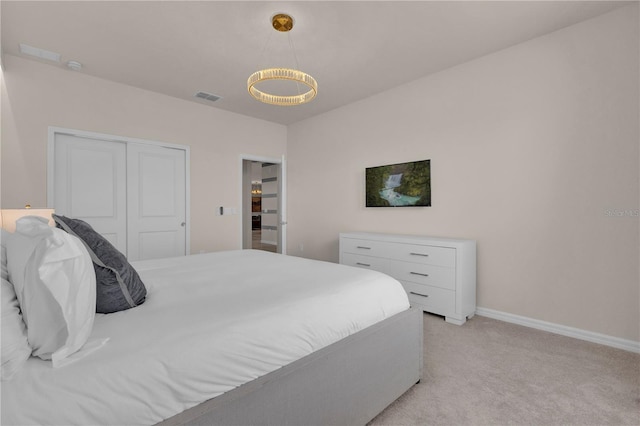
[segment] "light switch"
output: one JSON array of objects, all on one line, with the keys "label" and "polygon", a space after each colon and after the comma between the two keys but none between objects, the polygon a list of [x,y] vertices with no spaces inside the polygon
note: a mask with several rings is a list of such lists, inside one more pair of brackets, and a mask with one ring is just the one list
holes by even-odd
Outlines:
[{"label": "light switch", "polygon": [[236,215],[238,214],[238,210],[237,207],[228,207],[220,206],[218,212],[219,215]]}]

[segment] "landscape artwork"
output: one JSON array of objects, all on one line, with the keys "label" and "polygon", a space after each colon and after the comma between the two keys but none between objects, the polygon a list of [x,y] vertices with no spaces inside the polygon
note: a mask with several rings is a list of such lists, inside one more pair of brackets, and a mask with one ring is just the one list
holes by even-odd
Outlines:
[{"label": "landscape artwork", "polygon": [[366,207],[420,207],[431,206],[430,163],[430,159],[412,162],[402,163],[366,168],[365,172],[366,182]]}]

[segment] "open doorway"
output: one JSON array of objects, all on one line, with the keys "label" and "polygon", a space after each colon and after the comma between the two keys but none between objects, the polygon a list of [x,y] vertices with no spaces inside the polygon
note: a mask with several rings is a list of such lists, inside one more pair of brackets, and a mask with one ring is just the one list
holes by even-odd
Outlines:
[{"label": "open doorway", "polygon": [[278,222],[278,202],[277,167],[275,164],[256,161],[251,161],[251,204],[252,226],[252,243],[251,248],[261,250],[273,252],[278,252],[277,236]]},{"label": "open doorway", "polygon": [[254,249],[280,253],[285,253],[282,236],[286,223],[283,219],[284,215],[283,202],[283,172],[282,161],[259,158],[242,157],[242,196],[243,228],[242,232],[243,238],[242,249]]}]

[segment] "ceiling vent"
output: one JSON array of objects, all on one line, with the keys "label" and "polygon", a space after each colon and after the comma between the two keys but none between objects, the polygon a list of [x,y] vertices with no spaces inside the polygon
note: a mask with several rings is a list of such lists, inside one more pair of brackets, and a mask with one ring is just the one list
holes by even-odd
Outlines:
[{"label": "ceiling vent", "polygon": [[59,53],[50,51],[21,43],[20,42],[19,47],[21,53],[41,59],[47,60],[60,63],[61,56]]},{"label": "ceiling vent", "polygon": [[217,101],[223,97],[219,96],[209,93],[201,91],[195,94],[195,97],[209,101],[213,102]]}]

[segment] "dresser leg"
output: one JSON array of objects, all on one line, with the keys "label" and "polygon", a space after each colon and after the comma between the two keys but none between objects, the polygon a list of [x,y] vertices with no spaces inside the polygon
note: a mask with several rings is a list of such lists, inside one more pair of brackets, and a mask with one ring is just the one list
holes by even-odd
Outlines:
[{"label": "dresser leg", "polygon": [[450,323],[456,325],[461,325],[465,323],[466,322],[466,318],[464,318],[461,320],[451,317],[445,317],[445,321],[448,323]]}]

